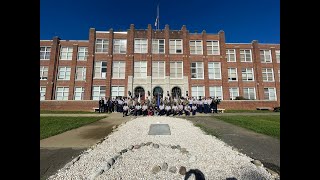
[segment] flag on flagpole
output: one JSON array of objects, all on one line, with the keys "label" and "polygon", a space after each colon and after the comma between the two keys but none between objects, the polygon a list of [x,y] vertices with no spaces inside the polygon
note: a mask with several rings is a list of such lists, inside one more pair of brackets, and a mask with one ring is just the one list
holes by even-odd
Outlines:
[{"label": "flag on flagpole", "polygon": [[140,104],[140,94],[139,92],[138,101]]},{"label": "flag on flagpole", "polygon": [[153,26],[157,27],[159,17],[157,16],[156,20],[155,21],[155,25]]},{"label": "flag on flagpole", "polygon": [[157,27],[159,22],[159,3],[157,6],[157,16],[155,22],[155,27]]}]

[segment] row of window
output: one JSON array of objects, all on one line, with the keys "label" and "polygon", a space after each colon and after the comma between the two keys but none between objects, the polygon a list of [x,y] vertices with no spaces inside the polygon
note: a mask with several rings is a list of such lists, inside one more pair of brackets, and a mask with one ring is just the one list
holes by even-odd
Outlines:
[{"label": "row of window", "polygon": [[[92,100],[98,100],[102,97],[106,97],[106,86],[93,86],[92,93]],[[56,100],[68,100],[69,92],[69,87],[57,87],[55,97]],[[264,90],[264,100],[277,100],[276,91],[275,87],[265,87]],[[244,87],[243,90],[243,98],[250,100],[256,100],[256,92],[254,87]],[[205,97],[205,86],[191,86],[191,97]],[[214,96],[223,99],[222,86],[210,86],[209,89],[209,96]],[[111,86],[111,97],[114,98],[118,96],[124,96],[124,92],[125,86]],[[74,92],[73,100],[84,100],[84,87],[75,87]],[[230,100],[235,100],[239,95],[239,87],[230,87],[229,90],[230,96]],[[40,100],[45,100],[46,87],[40,87]]]},{"label": "row of window", "polygon": [[[126,54],[127,39],[115,39],[113,45],[113,54]],[[182,39],[178,40],[169,40],[169,54],[183,54]],[[164,39],[152,39],[152,53],[157,54],[165,54],[165,46]],[[147,53],[148,48],[147,43],[147,39],[135,39],[134,50],[135,53]],[[207,55],[220,55],[219,42],[210,40],[211,41],[207,41]],[[190,54],[203,54],[202,40],[191,40],[190,43]],[[105,39],[96,39],[96,53],[107,53],[109,46],[109,41]],[[60,60],[72,60],[73,47],[61,47],[60,54]],[[240,62],[252,62],[252,54],[251,49],[240,49]],[[260,58],[261,62],[268,63],[272,62],[271,50],[260,50]],[[46,60],[50,59],[51,47],[40,47],[40,60]],[[88,47],[78,47],[78,53],[77,60],[86,60],[88,55]],[[227,49],[226,52],[227,62],[236,62],[236,53],[235,49]],[[280,50],[276,50],[276,59],[279,64],[280,62]]]},{"label": "row of window", "polygon": [[[152,79],[165,79],[165,61],[153,61],[152,64]],[[112,74],[112,79],[125,79],[125,61],[113,61]],[[176,62],[170,62],[170,79],[183,79],[183,61],[178,61]],[[107,70],[107,61],[96,61],[94,65],[94,79],[105,79]],[[204,62],[191,62],[191,79],[204,79]],[[134,78],[147,78],[147,61],[135,61],[134,64]],[[221,62],[208,62],[208,75],[209,79],[221,79]],[[58,69],[58,73],[57,80],[70,80],[71,67],[61,66]],[[273,68],[262,68],[262,76],[264,82],[275,82]],[[255,81],[253,68],[241,68],[242,78],[243,81]],[[85,80],[86,76],[86,67],[76,67],[75,80]],[[237,68],[228,68],[228,81],[238,81],[238,74]],[[40,66],[40,80],[46,80],[48,77],[48,66]],[[280,70],[278,70],[279,82],[280,80]]]}]

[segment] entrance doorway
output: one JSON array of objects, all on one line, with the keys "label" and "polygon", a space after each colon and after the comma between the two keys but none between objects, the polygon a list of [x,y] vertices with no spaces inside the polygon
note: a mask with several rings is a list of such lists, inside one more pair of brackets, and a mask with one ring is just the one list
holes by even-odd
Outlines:
[{"label": "entrance doorway", "polygon": [[163,89],[160,87],[158,86],[154,88],[153,91],[153,96],[157,97],[158,93],[159,94],[161,99],[163,96]]},{"label": "entrance doorway", "polygon": [[139,93],[140,93],[140,97],[141,99],[145,99],[145,92],[144,88],[143,88],[139,86],[134,89],[134,93],[135,97],[139,98],[137,97],[139,97]]},{"label": "entrance doorway", "polygon": [[172,88],[171,96],[174,98],[178,97],[181,98],[181,89],[179,87],[176,87]]}]

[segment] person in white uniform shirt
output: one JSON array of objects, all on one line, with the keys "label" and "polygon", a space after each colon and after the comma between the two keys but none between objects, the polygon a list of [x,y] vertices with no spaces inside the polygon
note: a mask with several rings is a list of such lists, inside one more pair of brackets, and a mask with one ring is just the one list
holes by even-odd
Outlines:
[{"label": "person in white uniform shirt", "polygon": [[186,116],[190,116],[190,112],[191,110],[190,106],[186,105],[184,109],[185,113]]},{"label": "person in white uniform shirt", "polygon": [[129,108],[126,102],[123,107],[123,117],[126,116],[128,116],[128,112]]},{"label": "person in white uniform shirt", "polygon": [[165,111],[167,116],[169,116],[171,113],[171,106],[169,104],[165,106]]},{"label": "person in white uniform shirt", "polygon": [[165,111],[164,108],[164,104],[161,102],[159,106],[159,114],[160,116],[164,115]]},{"label": "person in white uniform shirt", "polygon": [[192,107],[192,114],[193,116],[196,115],[197,108],[196,104],[193,104]]},{"label": "person in white uniform shirt", "polygon": [[183,114],[183,110],[184,108],[181,102],[178,106],[179,116]]},{"label": "person in white uniform shirt", "polygon": [[174,117],[177,113],[178,115],[178,107],[175,102],[173,106],[172,107],[172,111]]},{"label": "person in white uniform shirt", "polygon": [[144,105],[142,107],[142,112],[143,116],[146,116],[148,113],[147,109],[148,111],[148,107],[146,103],[144,103]]},{"label": "person in white uniform shirt", "polygon": [[138,114],[138,117],[141,113],[141,108],[140,103],[137,103],[135,107],[135,113],[134,113],[136,117]]}]

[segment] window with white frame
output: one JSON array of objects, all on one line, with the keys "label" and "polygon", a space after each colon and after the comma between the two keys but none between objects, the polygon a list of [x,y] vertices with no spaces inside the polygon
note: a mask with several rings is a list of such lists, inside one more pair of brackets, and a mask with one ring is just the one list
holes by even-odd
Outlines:
[{"label": "window with white frame", "polygon": [[137,61],[135,62],[134,63],[134,78],[147,78],[147,61]]},{"label": "window with white frame", "polygon": [[213,87],[209,87],[210,98],[211,97],[213,97],[223,100],[222,86],[211,86]]},{"label": "window with white frame", "polygon": [[86,79],[86,67],[77,67],[76,70],[76,80],[82,81]]},{"label": "window with white frame", "polygon": [[59,67],[58,72],[58,80],[70,80],[71,68],[69,67]]},{"label": "window with white frame", "polygon": [[124,94],[124,88],[125,90],[124,86],[112,86],[111,89],[111,94],[112,98],[116,98],[118,96],[122,96],[123,98]]},{"label": "window with white frame", "polygon": [[45,100],[46,87],[40,87],[40,100]]},{"label": "window with white frame", "polygon": [[272,50],[260,50],[260,58],[261,62],[266,63],[271,63],[272,62],[271,51]]},{"label": "window with white frame", "polygon": [[221,79],[221,66],[220,62],[208,62],[208,69],[209,79]]},{"label": "window with white frame", "polygon": [[240,50],[240,61],[243,62],[252,62],[252,58],[251,51],[250,49],[244,49]]},{"label": "window with white frame", "polygon": [[278,72],[279,82],[280,80],[280,70],[279,68]]},{"label": "window with white frame", "polygon": [[203,62],[195,62],[191,63],[191,78],[194,79],[203,79],[204,77],[204,73]]},{"label": "window with white frame", "polygon": [[242,68],[242,80],[245,81],[254,81],[254,77],[253,68]]},{"label": "window with white frame", "polygon": [[192,86],[191,89],[192,97],[194,97],[198,99],[200,95],[202,98],[205,97],[205,90],[204,86]]},{"label": "window with white frame", "polygon": [[69,87],[57,87],[56,90],[56,100],[68,100],[69,91]]},{"label": "window with white frame", "polygon": [[60,60],[72,60],[73,48],[74,47],[61,47],[60,54]]},{"label": "window with white frame", "polygon": [[101,53],[106,53],[108,52],[109,44],[109,40],[107,39],[96,39],[96,42],[95,47],[96,51],[94,52]]},{"label": "window with white frame", "polygon": [[220,54],[219,45],[219,41],[208,40],[207,42],[206,40],[207,44],[207,55],[218,55]]},{"label": "window with white frame", "polygon": [[104,79],[106,78],[107,66],[107,62],[103,61],[96,61],[95,63],[94,74],[94,78],[99,79]]},{"label": "window with white frame", "polygon": [[280,50],[276,50],[275,53],[276,53],[276,57],[277,63],[280,63]]},{"label": "window with white frame", "polygon": [[148,48],[147,39],[134,39],[134,53],[147,53]]},{"label": "window with white frame", "polygon": [[191,40],[189,41],[190,47],[190,54],[203,54],[203,49],[202,40]]},{"label": "window with white frame", "polygon": [[74,96],[74,100],[83,100],[84,94],[84,87],[75,87]]},{"label": "window with white frame", "polygon": [[92,100],[100,100],[100,99],[105,97],[106,91],[106,86],[93,86],[92,93]]},{"label": "window with white frame", "polygon": [[165,62],[163,61],[156,61],[152,62],[152,78],[155,79],[164,79],[165,77]]},{"label": "window with white frame", "polygon": [[264,88],[264,99],[267,100],[277,100],[276,93],[276,89],[274,88],[267,87],[269,88]]},{"label": "window with white frame", "polygon": [[153,39],[152,42],[152,53],[155,54],[164,54],[165,52],[165,40],[163,39]]},{"label": "window with white frame", "polygon": [[246,99],[251,100],[255,100],[256,99],[256,95],[255,88],[253,87],[251,88],[243,88],[243,97]]},{"label": "window with white frame", "polygon": [[238,76],[237,75],[237,68],[228,68],[228,80],[231,81],[237,81],[238,77],[237,79]]},{"label": "window with white frame", "polygon": [[271,68],[262,68],[262,73],[263,81],[266,82],[273,82],[274,80],[274,76],[273,69]]},{"label": "window with white frame", "polygon": [[113,61],[112,77],[114,79],[125,79],[125,61]]},{"label": "window with white frame", "polygon": [[48,78],[48,67],[46,66],[40,66],[40,80],[47,80]]},{"label": "window with white frame", "polygon": [[81,61],[83,61],[87,60],[88,54],[88,47],[78,47],[78,55],[77,59]]},{"label": "window with white frame", "polygon": [[235,49],[228,49],[226,50],[227,62],[236,62],[236,56]]},{"label": "window with white frame", "polygon": [[169,42],[169,53],[172,54],[182,54],[183,52],[182,39],[170,39]]},{"label": "window with white frame", "polygon": [[229,87],[230,100],[235,100],[237,96],[238,98],[239,95],[239,88],[237,87],[231,87],[230,89]]},{"label": "window with white frame", "polygon": [[182,61],[179,61],[175,62],[170,62],[170,78],[173,79],[182,79],[183,77],[183,63]]},{"label": "window with white frame", "polygon": [[113,53],[116,54],[125,54],[127,49],[127,39],[114,39],[113,48]]},{"label": "window with white frame", "polygon": [[51,47],[42,46],[41,48],[40,46],[40,60],[49,60],[50,58],[51,51]]}]

